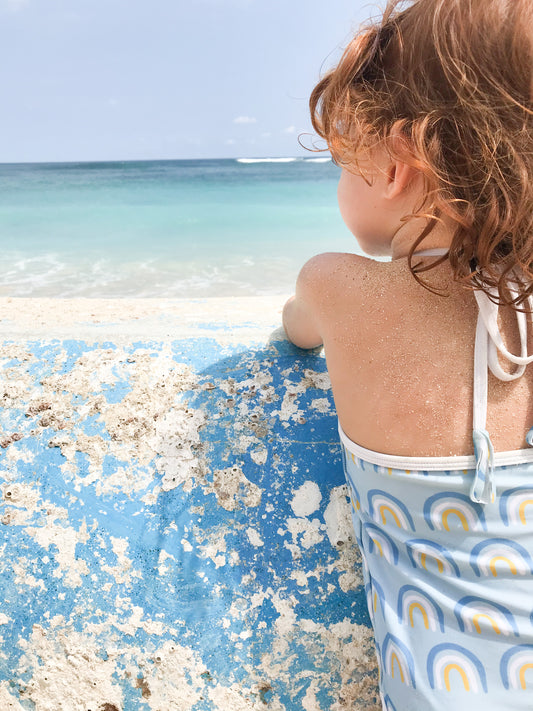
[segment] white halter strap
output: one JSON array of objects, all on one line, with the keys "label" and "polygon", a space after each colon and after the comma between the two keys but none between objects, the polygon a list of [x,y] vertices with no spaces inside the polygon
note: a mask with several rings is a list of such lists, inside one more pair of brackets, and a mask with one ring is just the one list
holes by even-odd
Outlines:
[{"label": "white halter strap", "polygon": [[[488,294],[478,289],[474,292],[478,307],[478,315],[475,340],[473,401],[473,438],[476,462],[476,469],[469,497],[475,502],[483,504],[494,501],[496,493],[494,478],[494,452],[490,437],[486,429],[488,381],[488,368],[499,379],[505,382],[515,380],[522,376],[527,365],[533,361],[533,354],[529,355],[527,351],[528,331],[528,315],[522,311],[515,311],[520,341],[520,355],[513,355],[505,346],[498,325],[498,304],[488,296],[497,297],[497,289],[488,289]],[[418,256],[441,256],[447,254],[447,249],[427,249],[414,253]],[[513,373],[508,373],[503,370],[498,359],[498,352],[509,362],[518,366]],[[516,288],[511,280],[507,285],[513,298],[518,294]],[[533,444],[533,427],[526,438],[528,444]],[[533,315],[533,297],[528,298],[528,307]]]},{"label": "white halter strap", "polygon": [[413,253],[413,256],[443,256],[448,254],[448,248],[427,248],[429,249],[420,250]]},{"label": "white halter strap", "polygon": [[[523,375],[527,364],[533,362],[533,355],[527,354],[528,326],[528,315],[522,311],[515,311],[520,341],[520,355],[513,355],[505,346],[497,323],[499,306],[491,300],[488,294],[482,291],[474,291],[479,310],[476,329],[474,367],[473,428],[473,436],[476,461],[476,472],[470,495],[472,500],[479,503],[487,503],[494,500],[496,493],[494,478],[494,453],[490,437],[486,429],[488,376],[489,367],[495,377],[506,382],[515,380]],[[509,362],[518,366],[513,373],[508,373],[503,370],[498,359],[498,352]],[[513,298],[518,292],[510,283],[509,289]],[[495,289],[489,289],[489,295],[496,297],[497,293]],[[533,308],[533,300],[529,297],[528,308]]]}]

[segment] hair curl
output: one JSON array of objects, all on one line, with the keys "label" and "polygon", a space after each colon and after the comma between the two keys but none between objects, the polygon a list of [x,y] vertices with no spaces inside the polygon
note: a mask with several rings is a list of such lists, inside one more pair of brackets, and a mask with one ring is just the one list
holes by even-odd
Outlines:
[{"label": "hair curl", "polygon": [[[413,263],[413,253],[443,215],[452,219],[455,229],[448,256],[455,278],[471,288],[498,291],[494,300],[519,307],[533,291],[533,0],[403,0],[389,0],[381,20],[370,24],[350,42],[337,66],[322,78],[309,97],[313,128],[328,144],[334,158],[349,169],[357,169],[360,157],[382,141],[395,156],[395,142],[388,140],[393,132],[404,137],[410,151],[408,161],[424,175],[427,201],[416,215],[427,217],[427,224],[409,253],[409,267],[415,278],[423,284],[420,274],[447,258],[441,258],[425,266]],[[511,294],[506,287],[510,279],[517,282],[517,293]]]}]

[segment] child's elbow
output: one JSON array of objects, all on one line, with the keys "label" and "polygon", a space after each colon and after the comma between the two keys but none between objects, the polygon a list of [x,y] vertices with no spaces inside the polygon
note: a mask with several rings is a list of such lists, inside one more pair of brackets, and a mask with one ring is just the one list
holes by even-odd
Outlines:
[{"label": "child's elbow", "polygon": [[315,324],[309,309],[301,300],[292,295],[286,303],[283,309],[283,327],[287,336],[288,340],[298,347],[304,349],[311,349],[321,346],[323,342],[321,335]]}]

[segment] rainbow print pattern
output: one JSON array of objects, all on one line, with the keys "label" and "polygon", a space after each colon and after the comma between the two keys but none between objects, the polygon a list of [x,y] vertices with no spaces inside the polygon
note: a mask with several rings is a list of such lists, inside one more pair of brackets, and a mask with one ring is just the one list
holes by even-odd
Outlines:
[{"label": "rainbow print pattern", "polygon": [[369,609],[371,613],[376,613],[378,609],[378,603],[382,611],[385,604],[385,595],[382,587],[376,580],[370,579],[367,588],[367,596],[371,596],[368,598],[369,604]]},{"label": "rainbow print pattern", "polygon": [[348,455],[344,461],[352,500],[352,515],[362,554],[366,597],[374,629],[380,669],[380,685],[383,711],[447,711],[451,709],[475,711],[533,711],[533,464],[495,467],[498,494],[493,502],[482,505],[469,498],[474,471],[396,469],[372,464]]},{"label": "rainbow print pattern", "polygon": [[465,531],[476,530],[481,527],[486,531],[486,523],[482,507],[472,501],[464,494],[446,492],[433,495],[426,500],[423,511],[425,520],[431,530],[444,530],[449,531],[453,521]]},{"label": "rainbow print pattern", "polygon": [[449,550],[442,545],[426,539],[413,539],[408,542],[408,554],[414,568],[424,568],[427,572],[431,561],[431,569],[437,571],[442,575],[454,575],[460,578],[460,571]]},{"label": "rainbow print pattern", "polygon": [[385,695],[382,700],[383,707],[383,711],[397,711],[397,710],[395,706],[389,696],[390,695]]},{"label": "rainbow print pattern", "polygon": [[533,521],[533,488],[529,487],[516,487],[502,493],[500,500],[500,513],[502,520],[506,526],[520,524],[527,527],[528,521],[526,516],[529,516],[529,522]]},{"label": "rainbow print pattern", "polygon": [[369,553],[372,554],[376,551],[390,563],[396,565],[398,561],[399,552],[397,546],[387,533],[380,529],[377,525],[371,523],[363,524],[363,530],[369,538]]},{"label": "rainbow print pattern", "polygon": [[409,624],[414,627],[417,619],[421,618],[424,628],[436,632],[438,628],[444,633],[444,616],[441,609],[428,593],[415,586],[409,585],[405,585],[400,590],[398,596],[398,618],[399,622]]},{"label": "rainbow print pattern", "polygon": [[459,600],[455,608],[455,614],[461,631],[475,632],[480,635],[492,632],[497,635],[501,634],[507,636],[514,635],[518,637],[519,634],[515,619],[510,611],[504,606],[498,603],[492,602],[479,597],[471,596],[467,596]]},{"label": "rainbow print pattern", "polygon": [[394,524],[400,529],[415,531],[413,520],[406,506],[400,500],[384,491],[375,489],[368,492],[368,502],[370,515],[374,521],[387,525]]},{"label": "rainbow print pattern", "polygon": [[470,559],[472,567],[476,576],[491,576],[496,577],[500,575],[525,576],[533,573],[533,561],[527,550],[520,544],[514,541],[501,538],[493,538],[481,542],[472,549]]},{"label": "rainbow print pattern", "polygon": [[500,666],[500,671],[503,684],[506,689],[527,690],[533,691],[533,644],[514,646],[503,655]]},{"label": "rainbow print pattern", "polygon": [[458,644],[442,643],[434,647],[428,656],[427,665],[428,677],[431,688],[450,691],[453,685],[459,684],[466,692],[480,693],[488,691],[485,669],[475,654]]},{"label": "rainbow print pattern", "polygon": [[360,497],[355,485],[351,484],[349,486],[349,496],[351,505],[355,511],[360,511]]},{"label": "rainbow print pattern", "polygon": [[370,582],[366,582],[364,587],[367,604],[368,609],[370,618],[372,625],[374,625],[375,615],[376,610],[377,606],[377,597],[374,596]]},{"label": "rainbow print pattern", "polygon": [[398,675],[402,684],[416,688],[414,670],[414,663],[412,654],[404,643],[399,638],[387,633],[383,643],[381,653],[383,670],[393,678]]}]

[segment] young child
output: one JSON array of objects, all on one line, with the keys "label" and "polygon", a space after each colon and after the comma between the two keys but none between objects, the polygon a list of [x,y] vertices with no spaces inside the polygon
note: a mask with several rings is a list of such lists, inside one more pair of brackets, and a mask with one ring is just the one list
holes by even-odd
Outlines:
[{"label": "young child", "polygon": [[533,3],[529,0],[397,0],[388,3],[383,19],[352,39],[340,62],[314,89],[310,102],[314,127],[342,169],[337,195],[343,219],[367,255],[390,255],[391,262],[380,262],[350,254],[322,254],[310,260],[300,272],[295,295],[285,305],[283,319],[288,338],[303,349],[324,345],[336,405],[355,530],[362,556],[368,603],[375,633],[383,708],[387,711],[533,710],[533,449],[527,449],[528,430],[533,424],[533,384],[531,318],[533,279]]}]

